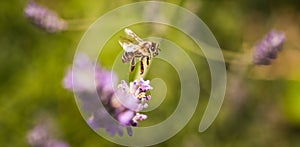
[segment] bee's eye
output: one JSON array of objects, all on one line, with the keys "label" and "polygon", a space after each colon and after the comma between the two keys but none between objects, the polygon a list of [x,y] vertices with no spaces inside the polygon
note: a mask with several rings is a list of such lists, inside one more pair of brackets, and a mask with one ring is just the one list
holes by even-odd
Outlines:
[{"label": "bee's eye", "polygon": [[152,42],[150,50],[153,52],[154,52],[156,47],[156,43]]},{"label": "bee's eye", "polygon": [[155,49],[155,47],[153,45],[151,48],[151,51],[154,51]]}]

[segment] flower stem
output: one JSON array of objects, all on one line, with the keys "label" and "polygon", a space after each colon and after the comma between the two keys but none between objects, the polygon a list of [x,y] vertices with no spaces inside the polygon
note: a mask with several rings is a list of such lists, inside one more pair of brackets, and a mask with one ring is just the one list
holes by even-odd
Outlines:
[{"label": "flower stem", "polygon": [[79,31],[86,30],[91,24],[91,23],[95,21],[95,18],[88,18],[84,19],[70,19],[66,20],[68,24],[68,28],[67,31]]}]

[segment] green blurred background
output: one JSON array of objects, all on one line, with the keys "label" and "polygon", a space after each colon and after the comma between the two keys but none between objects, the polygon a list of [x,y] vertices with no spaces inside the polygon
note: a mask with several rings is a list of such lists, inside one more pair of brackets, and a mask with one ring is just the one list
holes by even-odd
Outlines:
[{"label": "green blurred background", "polygon": [[[181,6],[195,13],[205,22],[214,34],[224,52],[228,76],[227,93],[221,110],[216,120],[208,130],[202,133],[197,132],[198,126],[208,101],[210,89],[210,75],[206,59],[201,56],[190,51],[195,45],[184,35],[178,36],[178,31],[167,28],[165,37],[175,42],[181,39],[179,45],[186,49],[196,66],[201,84],[201,90],[199,104],[195,114],[187,126],[175,136],[157,146],[185,146],[189,147],[208,146],[246,146],[300,146],[300,71],[299,67],[300,59],[300,1],[294,0],[279,1],[255,0],[238,0],[232,1],[218,0],[169,0],[168,2]],[[26,140],[26,134],[38,123],[40,118],[51,118],[57,129],[56,138],[64,140],[71,146],[118,146],[102,138],[90,129],[82,118],[75,102],[73,94],[62,87],[62,80],[68,66],[72,64],[74,54],[81,37],[90,24],[108,11],[123,5],[138,1],[128,0],[101,1],[93,0],[37,0],[37,2],[55,11],[63,18],[71,22],[69,30],[54,34],[50,34],[34,26],[24,16],[23,10],[28,1],[20,0],[1,0],[0,5],[0,78],[1,82],[0,89],[0,146],[6,147],[17,146],[29,146]],[[282,51],[272,65],[259,67],[250,67],[242,62],[244,58],[251,58],[251,54],[247,54],[255,43],[273,28],[285,32],[287,40]],[[139,123],[143,126],[159,123],[170,115],[175,108],[180,94],[177,90],[179,86],[176,73],[170,65],[153,60],[153,66],[158,69],[165,69],[149,72],[149,77],[158,75],[166,81],[168,89],[167,98],[157,110],[146,114],[150,116],[146,121]],[[141,28],[148,28],[146,23],[139,26],[132,26],[144,37],[148,31]],[[113,61],[108,58],[102,61],[103,66],[110,69]],[[117,43],[113,47],[117,47],[122,50]]]}]

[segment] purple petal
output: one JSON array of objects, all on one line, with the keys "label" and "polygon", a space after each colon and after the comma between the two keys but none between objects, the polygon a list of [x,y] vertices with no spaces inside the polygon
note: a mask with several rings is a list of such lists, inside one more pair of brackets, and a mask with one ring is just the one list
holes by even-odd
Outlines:
[{"label": "purple petal", "polygon": [[133,111],[139,111],[141,110],[140,105],[138,99],[134,96],[136,95],[127,92],[121,91],[123,90],[118,90],[116,94],[116,97],[115,97],[119,103],[121,103],[124,107]]},{"label": "purple petal", "polygon": [[134,119],[137,121],[141,121],[147,119],[147,115],[138,113],[134,116]]},{"label": "purple petal", "polygon": [[140,78],[140,90],[143,91],[147,91],[153,89],[150,85],[150,81],[148,80],[144,81],[144,79],[142,78]]},{"label": "purple petal", "polygon": [[118,120],[120,124],[126,126],[130,124],[130,122],[132,119],[134,115],[134,112],[132,111],[128,111],[130,110],[126,111],[118,115]]},{"label": "purple petal", "polygon": [[70,69],[68,69],[65,76],[63,80],[63,87],[68,90],[73,91],[73,87],[72,76],[72,70]]}]

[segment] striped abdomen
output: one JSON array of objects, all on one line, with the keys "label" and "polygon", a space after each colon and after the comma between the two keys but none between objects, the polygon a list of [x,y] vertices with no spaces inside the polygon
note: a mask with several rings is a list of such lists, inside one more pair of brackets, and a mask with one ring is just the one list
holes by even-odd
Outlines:
[{"label": "striped abdomen", "polygon": [[125,63],[130,62],[134,57],[134,53],[132,52],[125,52],[122,56],[122,62]]}]

